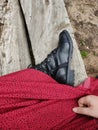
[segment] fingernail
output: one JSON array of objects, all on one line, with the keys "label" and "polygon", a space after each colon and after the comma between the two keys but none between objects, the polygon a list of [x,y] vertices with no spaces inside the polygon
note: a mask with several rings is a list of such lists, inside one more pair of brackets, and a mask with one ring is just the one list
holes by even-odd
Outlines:
[{"label": "fingernail", "polygon": [[77,108],[73,108],[73,111],[76,112],[77,112]]}]

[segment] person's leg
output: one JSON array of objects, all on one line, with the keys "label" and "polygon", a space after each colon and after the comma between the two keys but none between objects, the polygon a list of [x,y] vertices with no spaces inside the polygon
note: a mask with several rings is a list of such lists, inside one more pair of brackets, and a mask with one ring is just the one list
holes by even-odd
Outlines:
[{"label": "person's leg", "polygon": [[52,78],[46,74],[40,71],[33,69],[27,69],[25,70],[24,70],[7,75],[0,77],[0,128],[4,130],[9,129],[11,130],[16,129],[30,130],[35,129],[35,130],[52,129],[61,129],[66,130],[66,128],[71,129],[77,128],[78,129],[84,129],[88,127],[89,125],[92,129],[94,126],[97,130],[97,124],[96,119],[92,119],[88,117],[75,114],[72,110],[73,106],[77,106],[77,102],[79,98],[85,95],[94,94],[98,95],[98,90],[97,83],[98,85],[98,80],[92,79],[88,79],[82,84],[76,88],[74,88],[68,85],[59,84]]}]

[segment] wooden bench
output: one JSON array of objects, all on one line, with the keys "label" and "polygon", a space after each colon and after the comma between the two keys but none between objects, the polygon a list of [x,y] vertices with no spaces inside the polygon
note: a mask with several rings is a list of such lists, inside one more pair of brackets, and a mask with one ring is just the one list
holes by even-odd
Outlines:
[{"label": "wooden bench", "polygon": [[[73,40],[74,44],[74,49],[72,63],[72,67],[75,71],[75,85],[79,84],[87,78],[86,72],[85,69],[76,41],[74,37],[74,33],[66,10],[66,6],[63,0],[42,0],[44,1],[38,0],[20,0],[20,2],[17,0],[8,0],[10,1],[1,0],[0,3],[0,75],[4,75],[13,72],[26,68],[31,62],[33,63],[35,62],[36,64],[39,63],[57,46],[59,33],[64,29],[68,30]],[[26,21],[26,23],[25,24],[24,17]],[[27,24],[27,28],[26,30],[26,26]]]}]

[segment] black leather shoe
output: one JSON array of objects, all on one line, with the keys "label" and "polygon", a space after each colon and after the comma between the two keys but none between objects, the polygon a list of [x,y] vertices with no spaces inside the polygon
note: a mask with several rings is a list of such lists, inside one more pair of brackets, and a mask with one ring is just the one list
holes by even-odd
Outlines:
[{"label": "black leather shoe", "polygon": [[69,34],[66,30],[65,30],[61,32],[59,36],[59,42],[58,47],[51,52],[44,61],[39,64],[34,66],[35,67],[30,66],[27,68],[33,68],[37,70],[39,70],[49,75],[53,78],[58,82],[64,84],[74,85],[74,71],[70,69],[70,64],[73,52],[73,43],[71,38]]}]

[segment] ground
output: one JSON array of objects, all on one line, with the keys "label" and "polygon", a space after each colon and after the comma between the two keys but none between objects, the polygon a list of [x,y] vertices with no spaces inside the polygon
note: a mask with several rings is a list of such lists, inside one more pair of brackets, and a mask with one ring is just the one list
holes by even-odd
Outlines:
[{"label": "ground", "polygon": [[[98,0],[64,0],[66,4],[65,4],[68,11],[69,16],[73,27],[75,36],[80,50],[83,58],[86,69],[88,75],[94,76],[98,75],[98,42]],[[3,29],[4,23],[3,24],[4,20],[2,13],[4,13],[5,15],[6,10],[5,8],[7,4],[8,0],[0,0],[0,2],[4,4],[2,5],[1,3],[0,7],[0,37],[1,39],[1,34]],[[1,2],[4,1],[6,2]]]},{"label": "ground", "polygon": [[71,23],[73,27],[76,40],[82,56],[83,58],[86,69],[88,76],[94,76],[98,75],[98,0],[65,0],[65,4],[67,8],[68,13],[70,18]]}]

